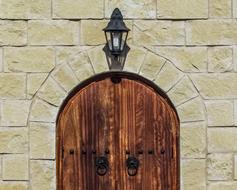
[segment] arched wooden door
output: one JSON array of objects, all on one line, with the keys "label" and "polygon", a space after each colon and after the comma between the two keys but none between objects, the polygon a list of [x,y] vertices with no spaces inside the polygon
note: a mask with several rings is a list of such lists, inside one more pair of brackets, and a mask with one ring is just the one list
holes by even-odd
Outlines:
[{"label": "arched wooden door", "polygon": [[[96,77],[86,82],[73,92],[62,108],[57,121],[57,189],[60,190],[179,190],[179,123],[177,115],[174,108],[166,97],[145,80],[136,75],[121,73],[107,73]],[[107,158],[108,171],[104,168],[98,167],[98,158]],[[129,159],[134,161],[132,166],[138,166],[137,173],[135,167],[128,166]]]}]

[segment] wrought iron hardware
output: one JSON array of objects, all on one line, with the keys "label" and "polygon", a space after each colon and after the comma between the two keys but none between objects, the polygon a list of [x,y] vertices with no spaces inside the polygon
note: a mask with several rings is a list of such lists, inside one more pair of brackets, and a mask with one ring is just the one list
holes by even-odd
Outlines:
[{"label": "wrought iron hardware", "polygon": [[75,149],[70,149],[69,151],[70,155],[73,155],[75,151],[73,150]]},{"label": "wrought iron hardware", "polygon": [[107,157],[103,156],[98,156],[100,157],[96,157],[95,161],[96,171],[97,175],[102,176],[103,176],[108,172],[109,164]]},{"label": "wrought iron hardware", "polygon": [[126,161],[127,168],[127,172],[129,176],[135,176],[137,174],[139,166],[139,160],[137,158],[133,157],[128,157],[128,159]]}]

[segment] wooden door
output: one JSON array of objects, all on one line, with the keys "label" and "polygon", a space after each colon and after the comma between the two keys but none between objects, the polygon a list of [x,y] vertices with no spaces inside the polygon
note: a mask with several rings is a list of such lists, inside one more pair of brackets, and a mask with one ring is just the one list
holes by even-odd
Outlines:
[{"label": "wooden door", "polygon": [[[179,123],[176,112],[168,100],[164,96],[159,94],[157,90],[138,78],[127,75],[120,74],[120,75],[103,76],[96,80],[92,81],[83,87],[67,100],[59,115],[57,123],[57,189],[60,190],[179,190]],[[108,172],[104,175],[98,175],[96,171],[97,167],[96,163],[96,159],[102,156],[108,160]],[[133,175],[135,172],[134,168],[130,171],[127,166],[127,162],[128,158],[136,158],[139,162],[137,174]]]}]

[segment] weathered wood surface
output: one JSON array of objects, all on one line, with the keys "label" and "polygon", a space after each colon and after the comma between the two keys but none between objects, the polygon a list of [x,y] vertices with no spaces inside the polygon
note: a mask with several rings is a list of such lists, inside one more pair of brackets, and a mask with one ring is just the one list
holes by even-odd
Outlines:
[{"label": "weathered wood surface", "polygon": [[[60,115],[57,125],[57,189],[60,190],[179,190],[179,123],[175,112],[165,99],[155,92],[152,88],[141,82],[124,78],[119,84],[114,84],[109,77],[100,81],[94,82],[80,90],[77,94],[70,99]],[[107,155],[109,162],[109,172],[104,176],[97,176],[95,169],[95,156],[105,155],[106,148],[111,152]],[[127,174],[126,161],[129,155],[125,151],[129,151],[131,156],[137,157],[140,162],[138,173],[136,176],[132,177]],[[148,154],[148,151],[154,151],[154,154]],[[96,154],[91,153],[96,150]]]}]

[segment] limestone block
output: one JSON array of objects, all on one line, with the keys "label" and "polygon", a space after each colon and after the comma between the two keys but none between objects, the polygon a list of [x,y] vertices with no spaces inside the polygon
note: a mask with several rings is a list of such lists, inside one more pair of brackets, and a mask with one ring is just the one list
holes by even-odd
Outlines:
[{"label": "limestone block", "polygon": [[237,141],[237,129],[233,127],[229,127],[231,128],[208,128],[208,152],[212,153],[213,152],[217,152],[215,153],[222,152],[233,152],[237,151],[237,145],[236,147]]},{"label": "limestone block", "polygon": [[209,60],[208,67],[208,71],[211,72],[227,72],[232,70],[233,68],[233,53],[232,48],[228,47],[210,47],[208,50],[208,62]]},{"label": "limestone block", "polygon": [[232,173],[233,167],[233,158],[232,154],[219,154],[213,153],[215,154],[209,154],[207,158],[207,166],[208,180],[230,180],[232,179],[233,171]]},{"label": "limestone block", "polygon": [[209,16],[212,18],[231,18],[232,16],[232,1],[230,0],[210,0],[209,3]]},{"label": "limestone block", "polygon": [[236,127],[237,125],[237,100],[234,100],[234,123]]},{"label": "limestone block", "polygon": [[28,36],[29,44],[34,45],[77,45],[79,42],[79,22],[74,21],[60,20],[54,20],[52,21],[29,21],[28,26]]},{"label": "limestone block", "polygon": [[206,127],[204,122],[201,122],[193,123],[192,122],[190,123],[181,124],[181,130],[180,128],[181,134],[181,154],[182,158],[205,158],[206,156],[207,145],[206,144]]},{"label": "limestone block", "polygon": [[54,68],[55,64],[55,53],[53,48],[33,47],[22,47],[18,48],[5,48],[4,51],[4,67],[5,71],[10,72],[8,71],[15,72],[49,72]]},{"label": "limestone block", "polygon": [[158,18],[162,18],[168,19],[166,18],[175,19],[179,19],[204,18],[208,18],[208,1],[204,0],[160,0],[158,1],[157,2],[157,10]]},{"label": "limestone block", "polygon": [[[82,81],[88,78],[94,74],[94,71],[89,58],[87,53],[85,52],[81,52],[80,54],[76,55],[72,61],[70,61],[70,65],[72,68],[78,79]],[[105,61],[104,64],[106,65]]]},{"label": "limestone block", "polygon": [[133,42],[136,44],[143,45],[141,46],[148,45],[184,45],[185,43],[185,39],[184,22],[182,21],[161,21],[141,20],[136,20],[138,21],[134,21],[133,32]]},{"label": "limestone block", "polygon": [[41,98],[47,102],[48,102],[56,106],[59,106],[62,101],[63,101],[66,96],[66,92],[50,77],[49,77],[42,87],[40,89],[37,95]]},{"label": "limestone block", "polygon": [[11,154],[7,155],[4,155],[3,160],[3,180],[28,180],[29,176],[28,175],[28,157],[27,155],[15,154]]},{"label": "limestone block", "polygon": [[217,20],[210,20],[188,21],[186,25],[186,37],[187,45],[229,45],[236,44],[237,42],[237,35],[236,31],[237,27],[237,22],[236,20],[228,19],[219,19]]},{"label": "limestone block", "polygon": [[208,126],[233,126],[234,124],[234,108],[233,101],[229,100],[215,100],[211,101],[206,101],[205,103],[207,112]]},{"label": "limestone block", "polygon": [[28,135],[27,128],[17,128],[1,127],[0,130],[0,140],[1,138],[0,147],[0,153],[24,153],[28,152]]},{"label": "limestone block", "polygon": [[[171,62],[166,62],[164,66],[163,66],[161,70],[158,74],[157,78],[155,79],[155,83],[166,92],[174,86],[184,75],[181,71],[176,68]],[[170,74],[167,74],[168,73]]]},{"label": "limestone block", "polygon": [[30,155],[31,159],[54,159],[55,157],[55,149],[54,151],[55,143],[55,129],[54,124],[50,123],[45,123],[31,122],[30,125]]},{"label": "limestone block", "polygon": [[206,72],[207,64],[207,48],[205,47],[156,47],[155,49],[154,47],[156,53],[163,56],[173,62],[174,65],[175,63],[175,66],[184,72]]},{"label": "limestone block", "polygon": [[4,71],[3,70],[3,50],[4,49],[0,48],[0,72]]},{"label": "limestone block", "polygon": [[30,162],[30,166],[31,184],[31,190],[55,190],[56,186],[55,188],[55,165],[54,161],[40,160],[33,160],[31,161]]},{"label": "limestone block", "polygon": [[233,17],[236,18],[237,18],[237,0],[233,0]]},{"label": "limestone block", "polygon": [[29,99],[33,97],[31,96],[34,96],[39,89],[41,87],[43,83],[46,79],[48,75],[47,73],[29,73],[27,76],[27,96]]},{"label": "limestone block", "polygon": [[26,75],[24,74],[19,74],[13,73],[15,74],[4,73],[0,73],[0,98],[6,99],[10,98],[11,99],[16,99],[25,98],[26,94],[25,92],[26,90],[26,84],[25,86],[26,80]]},{"label": "limestone block", "polygon": [[53,78],[68,92],[75,87],[78,83],[78,78],[77,80],[76,76],[72,70],[68,65],[69,64],[65,64],[61,65],[54,70],[52,74]]},{"label": "limestone block", "polygon": [[234,155],[234,179],[237,180],[237,155]]},{"label": "limestone block", "polygon": [[27,23],[24,21],[13,21],[1,20],[0,23],[0,46],[6,45],[19,46],[26,45],[27,41]]},{"label": "limestone block", "polygon": [[189,190],[202,190],[206,189],[206,163],[204,159],[199,159],[201,160],[195,159],[196,160],[188,159],[186,160],[182,160],[182,189]]},{"label": "limestone block", "polygon": [[124,17],[127,18],[151,18],[156,18],[156,0],[131,0],[127,1],[119,0],[105,0],[105,16],[109,19],[115,7],[118,7],[121,11]]},{"label": "limestone block", "polygon": [[235,73],[237,70],[237,46],[233,46],[233,62],[234,66],[233,66]]},{"label": "limestone block", "polygon": [[30,121],[45,122],[54,122],[56,121],[57,111],[58,113],[58,108],[49,104],[48,103],[41,100],[37,98],[33,102],[30,115]]},{"label": "limestone block", "polygon": [[106,57],[104,52],[103,49],[104,46],[98,46],[92,49],[90,49],[86,52],[88,52],[88,55],[92,65],[95,72],[96,73],[98,73],[103,72],[108,70],[108,67]]},{"label": "limestone block", "polygon": [[47,0],[39,0],[35,1],[29,0],[1,0],[0,13],[0,17],[6,19],[47,19],[51,17],[51,1]]},{"label": "limestone block", "polygon": [[27,100],[9,100],[7,101],[3,101],[1,105],[1,126],[26,126],[29,113],[29,110],[31,101]]},{"label": "limestone block", "polygon": [[191,99],[198,96],[198,94],[191,81],[186,75],[184,78],[183,78],[167,93],[173,104],[177,106],[185,102],[186,102]]},{"label": "limestone block", "polygon": [[206,99],[224,99],[222,98],[228,99],[233,98],[237,98],[237,85],[236,87],[237,81],[237,74],[233,73],[223,73],[221,74],[194,74],[190,75],[193,82],[196,87],[202,96]]},{"label": "limestone block", "polygon": [[161,68],[162,68],[166,61],[166,59],[151,52],[147,52],[147,53],[144,60],[140,70],[140,74],[147,78],[151,80],[154,80],[159,72],[160,72]]},{"label": "limestone block", "polygon": [[180,118],[181,122],[196,121],[201,121],[205,120],[205,116],[204,107],[203,103],[200,97],[197,97],[177,107],[177,111]]},{"label": "limestone block", "polygon": [[104,17],[104,1],[102,0],[57,0],[53,0],[53,17],[56,18],[102,18]]},{"label": "limestone block", "polygon": [[7,181],[9,182],[5,181],[7,182],[0,182],[0,190],[28,190],[28,182],[19,182]]},{"label": "limestone block", "polygon": [[208,190],[236,190],[237,188],[237,182],[233,181],[229,181],[231,182],[213,182],[209,183],[208,188]]}]

